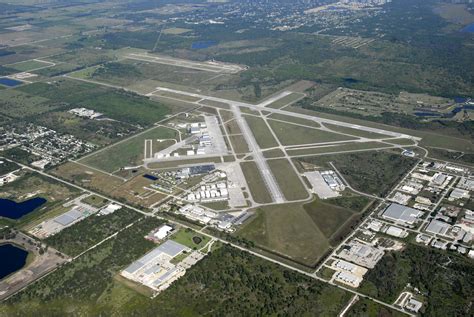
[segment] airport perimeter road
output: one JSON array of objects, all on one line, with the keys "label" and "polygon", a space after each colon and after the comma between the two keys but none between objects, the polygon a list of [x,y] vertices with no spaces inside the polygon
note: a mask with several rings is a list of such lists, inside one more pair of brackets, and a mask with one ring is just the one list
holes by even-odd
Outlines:
[{"label": "airport perimeter road", "polygon": [[[183,95],[197,97],[197,98],[210,100],[236,106],[249,108],[257,111],[264,110],[267,112],[285,115],[288,116],[300,118],[313,121],[320,123],[324,123],[356,129],[363,131],[382,134],[393,137],[400,138],[405,138],[420,139],[409,135],[391,131],[375,128],[365,126],[361,126],[345,122],[322,118],[304,114],[292,112],[290,111],[265,107],[268,104],[276,101],[287,95],[285,91],[273,97],[268,101],[264,101],[259,104],[255,105],[237,101],[230,100],[183,91],[161,87],[157,87],[155,92],[162,91],[170,92]],[[150,96],[153,95],[153,92],[146,95]]]},{"label": "airport perimeter road", "polygon": [[285,199],[273,174],[266,160],[263,155],[259,146],[252,132],[245,119],[243,118],[239,107],[231,104],[231,109],[234,115],[236,121],[248,145],[250,152],[253,156],[261,175],[268,190],[271,196],[273,201],[277,203],[283,203]]}]

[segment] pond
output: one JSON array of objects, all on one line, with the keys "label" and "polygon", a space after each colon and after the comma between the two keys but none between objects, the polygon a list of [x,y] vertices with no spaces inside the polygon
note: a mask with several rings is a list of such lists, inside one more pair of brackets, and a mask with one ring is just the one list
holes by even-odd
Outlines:
[{"label": "pond", "polygon": [[470,33],[474,32],[474,23],[470,24],[461,29],[460,31],[466,33]]},{"label": "pond", "polygon": [[22,249],[11,244],[4,244],[0,246],[0,259],[2,259],[0,266],[0,280],[7,276],[23,268],[26,263],[27,255],[28,257],[28,252]]},{"label": "pond", "polygon": [[200,41],[192,43],[191,49],[205,49],[214,46],[218,44],[218,43],[219,42],[210,40],[208,41]]},{"label": "pond", "polygon": [[4,77],[2,78],[0,78],[0,84],[10,87],[14,87],[22,84],[23,82],[16,80]]},{"label": "pond", "polygon": [[19,203],[12,200],[6,199],[0,199],[0,217],[3,217],[16,220],[23,216],[28,214],[44,204],[47,200],[43,198],[39,197],[35,197]]}]

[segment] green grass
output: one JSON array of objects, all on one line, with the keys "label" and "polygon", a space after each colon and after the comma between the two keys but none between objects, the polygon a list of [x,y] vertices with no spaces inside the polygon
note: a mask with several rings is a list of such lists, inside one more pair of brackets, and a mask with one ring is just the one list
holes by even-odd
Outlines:
[{"label": "green grass", "polygon": [[411,169],[417,162],[417,160],[406,157],[396,153],[385,151],[372,151],[368,152],[362,152],[354,153],[307,157],[299,158],[301,161],[319,166],[323,166],[330,167],[328,162],[332,162],[343,175],[350,185],[360,191],[376,195],[383,196],[399,181],[401,177]]},{"label": "green grass", "polygon": [[255,162],[241,162],[240,165],[250,190],[252,196],[255,202],[262,203],[268,203],[272,202],[272,198],[266,187],[265,183],[261,175]]},{"label": "green grass", "polygon": [[26,61],[17,63],[10,65],[9,66],[9,67],[21,72],[24,72],[43,67],[50,65],[52,64],[33,60],[28,60],[30,61]]},{"label": "green grass", "polygon": [[[125,166],[135,166],[143,164],[144,146],[145,139],[175,139],[177,136],[177,131],[163,127],[157,127],[113,145],[105,149],[80,160],[81,163],[109,172],[113,172]],[[153,151],[158,151],[171,145],[175,142],[167,142],[155,143],[153,147]],[[161,147],[159,148],[155,145],[157,144]]]},{"label": "green grass", "polygon": [[267,107],[272,108],[279,109],[283,107],[293,103],[304,97],[305,96],[301,93],[292,93],[280,99],[275,101],[272,103],[266,106]]},{"label": "green grass", "polygon": [[354,212],[348,209],[333,205],[319,199],[315,197],[315,200],[307,204],[303,205],[304,209],[328,240],[332,238],[354,214]]},{"label": "green grass", "polygon": [[245,115],[244,117],[248,124],[260,148],[264,149],[278,146],[277,142],[268,128],[264,120],[258,117]]},{"label": "green grass", "polygon": [[258,246],[264,249],[284,256],[304,265],[311,266],[315,264],[318,260],[329,248],[329,244],[326,237],[300,203],[294,203],[292,204],[284,204],[259,207],[254,218],[238,232],[238,235],[248,240],[252,241]]},{"label": "green grass", "polygon": [[231,144],[232,142],[233,149],[235,153],[248,153],[249,151],[249,149],[244,137],[241,135],[232,135],[230,136],[229,137]]},{"label": "green grass", "polygon": [[300,156],[304,155],[332,153],[347,151],[347,152],[361,150],[368,150],[378,148],[390,147],[390,145],[385,144],[377,142],[368,142],[358,143],[346,143],[338,145],[332,145],[309,148],[293,150],[287,150],[288,155],[293,156]]},{"label": "green grass", "polygon": [[282,150],[278,149],[274,149],[272,150],[268,150],[262,153],[265,158],[274,158],[283,157],[285,154]]},{"label": "green grass", "polygon": [[269,120],[268,122],[280,141],[284,145],[290,145],[307,144],[329,142],[350,140],[354,140],[355,138],[325,131],[316,129],[308,128],[292,124],[280,122],[279,121]]},{"label": "green grass", "polygon": [[88,196],[80,201],[82,202],[97,208],[101,208],[108,204],[108,200],[93,194],[89,196]]},{"label": "green grass", "polygon": [[324,126],[336,132],[338,132],[352,135],[354,136],[367,138],[372,139],[381,139],[385,138],[390,136],[388,136],[383,134],[372,132],[370,132],[358,129],[341,126],[325,123],[324,122]]},{"label": "green grass", "polygon": [[268,118],[271,119],[279,120],[291,123],[294,123],[318,128],[322,126],[321,125],[315,121],[302,118],[275,113],[270,115],[269,114]]},{"label": "green grass", "polygon": [[276,160],[269,160],[268,163],[272,172],[276,179],[282,192],[287,200],[298,200],[308,198],[308,194],[306,189],[304,185],[298,177],[293,167],[288,160],[284,159],[280,159]]},{"label": "green grass", "polygon": [[3,105],[0,108],[0,113],[11,117],[18,118],[22,118],[50,111],[57,108],[60,105],[48,103],[48,99],[43,97],[29,94],[19,91],[16,89],[6,89],[0,91],[0,103]]},{"label": "green grass", "polygon": [[170,109],[162,104],[151,100],[147,98],[133,93],[70,79],[61,79],[50,84],[44,83],[36,83],[20,87],[19,90],[33,96],[38,96],[49,99],[53,103],[58,103],[65,102],[77,106],[81,106],[98,111],[113,119],[133,124],[150,125],[165,118],[166,115],[170,113]]},{"label": "green grass", "polygon": [[[171,239],[194,250],[198,250],[205,246],[210,240],[210,238],[204,235],[198,233],[190,229],[180,229],[179,231],[171,236]],[[195,237],[201,240],[200,241],[199,243],[195,243],[193,240]]]}]

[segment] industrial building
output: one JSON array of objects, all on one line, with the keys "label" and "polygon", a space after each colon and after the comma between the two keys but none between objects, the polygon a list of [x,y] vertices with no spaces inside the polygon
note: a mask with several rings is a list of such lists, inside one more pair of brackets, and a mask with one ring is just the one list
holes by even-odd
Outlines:
[{"label": "industrial building", "polygon": [[382,215],[382,218],[396,222],[404,225],[413,226],[420,218],[423,214],[423,212],[419,210],[409,207],[394,203],[391,203],[385,210]]},{"label": "industrial building", "polygon": [[168,240],[128,266],[121,274],[124,277],[144,285],[154,290],[159,291],[166,289],[174,281],[185,274],[185,269],[171,263],[170,260],[182,253],[192,251],[187,247],[172,240]]}]

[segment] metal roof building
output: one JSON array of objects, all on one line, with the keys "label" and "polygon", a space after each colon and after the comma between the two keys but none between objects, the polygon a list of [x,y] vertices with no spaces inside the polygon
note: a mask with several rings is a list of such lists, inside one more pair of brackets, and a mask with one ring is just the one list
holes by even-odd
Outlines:
[{"label": "metal roof building", "polygon": [[423,215],[423,212],[413,208],[406,206],[394,203],[393,203],[383,212],[382,217],[396,222],[405,224],[412,225]]}]

